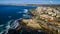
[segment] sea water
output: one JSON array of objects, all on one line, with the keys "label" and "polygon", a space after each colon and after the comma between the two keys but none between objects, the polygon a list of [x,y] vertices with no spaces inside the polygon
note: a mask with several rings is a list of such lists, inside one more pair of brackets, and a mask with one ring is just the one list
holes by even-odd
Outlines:
[{"label": "sea water", "polygon": [[29,13],[28,9],[35,8],[37,7],[35,6],[18,6],[6,5],[0,5],[0,34],[4,32],[4,31],[9,29],[10,28],[10,24],[12,20],[13,21],[20,18],[31,18],[29,17],[33,14]]}]

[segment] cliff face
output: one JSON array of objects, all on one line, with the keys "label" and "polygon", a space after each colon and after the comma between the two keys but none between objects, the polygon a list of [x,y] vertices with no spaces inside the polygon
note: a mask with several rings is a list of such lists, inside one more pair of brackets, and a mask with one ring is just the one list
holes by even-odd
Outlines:
[{"label": "cliff face", "polygon": [[31,19],[23,19],[22,22],[27,25],[24,26],[31,28],[32,29],[42,29],[43,31],[48,33],[49,34],[60,34],[59,31],[60,33],[60,7],[45,7],[41,6],[43,7],[37,7],[35,10],[34,8],[29,10],[34,16],[31,17]]},{"label": "cliff face", "polygon": [[[34,10],[32,9],[29,11],[35,16],[32,16],[36,19],[37,23],[39,23],[42,29],[48,32],[48,31],[52,31],[48,33],[51,34],[51,33],[54,34],[58,34],[58,33],[60,29],[59,30],[60,26],[60,7],[45,7],[41,6],[43,7],[39,7]],[[46,29],[48,30],[45,30]]]},{"label": "cliff face", "polygon": [[49,7],[51,6],[45,7],[42,6],[40,7],[35,8],[37,9],[33,8],[29,10],[33,15],[33,17],[32,15],[30,19],[25,19],[23,18],[19,20],[17,20],[19,24],[16,29],[17,31],[21,29],[21,28],[27,30],[25,31],[33,30],[31,31],[36,30],[41,30],[49,34],[60,34],[60,7]]}]

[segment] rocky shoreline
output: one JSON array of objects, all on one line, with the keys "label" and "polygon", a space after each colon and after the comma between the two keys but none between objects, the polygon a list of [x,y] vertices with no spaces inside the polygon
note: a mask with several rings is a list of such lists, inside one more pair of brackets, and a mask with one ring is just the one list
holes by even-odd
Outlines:
[{"label": "rocky shoreline", "polygon": [[49,34],[59,34],[60,30],[60,7],[45,7],[41,6],[43,7],[37,7],[35,10],[34,8],[29,10],[34,16],[31,17],[31,19],[22,19],[22,22],[19,24],[24,23],[24,26],[28,28],[25,28],[29,30],[31,27],[31,30],[39,30],[40,29]]},{"label": "rocky shoreline", "polygon": [[[44,6],[40,7],[29,9],[29,13],[30,11],[33,15],[33,17],[32,15],[30,19],[26,19],[22,18],[23,19],[18,19],[16,23],[20,24],[12,31],[13,33],[14,34],[15,32],[19,33],[19,30],[21,34],[21,30],[24,30],[24,34],[25,33],[35,34],[33,33],[38,34],[35,32],[37,31],[41,33],[37,33],[40,34],[41,34],[42,31],[43,34],[60,34],[60,7],[42,7]],[[10,33],[12,34],[10,29],[9,32]]]},{"label": "rocky shoreline", "polygon": [[[37,23],[39,23],[42,28],[42,30],[46,30],[44,31],[48,33],[48,34],[59,34],[60,30],[60,7],[49,7],[51,6],[47,7],[42,7],[44,6],[40,7],[39,7],[34,10],[35,9],[31,9],[30,12],[35,16],[33,16],[35,20],[36,18]],[[49,33],[48,32],[49,30]]]}]

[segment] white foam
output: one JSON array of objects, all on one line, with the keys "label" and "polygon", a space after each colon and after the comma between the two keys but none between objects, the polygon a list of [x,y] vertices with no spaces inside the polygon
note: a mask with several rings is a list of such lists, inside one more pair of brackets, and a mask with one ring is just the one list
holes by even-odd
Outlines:
[{"label": "white foam", "polygon": [[24,13],[27,13],[28,11],[28,9],[24,9]]},{"label": "white foam", "polygon": [[[8,32],[9,27],[10,29],[10,24],[11,20],[9,21],[8,22],[7,26],[5,26],[6,29],[0,32],[0,34],[1,34],[5,31],[7,32],[5,34],[9,33]],[[0,27],[3,27],[5,25],[0,25]]]},{"label": "white foam", "polygon": [[19,24],[17,20],[16,20],[10,25],[12,29],[13,27],[15,29]]},{"label": "white foam", "polygon": [[5,34],[7,34],[10,27],[10,24],[12,20],[8,21],[8,23],[6,27],[6,29],[5,32],[6,30]]},{"label": "white foam", "polygon": [[41,30],[38,30],[38,32],[41,32]]},{"label": "white foam", "polygon": [[28,11],[28,9],[24,9],[24,11],[22,11],[24,12],[20,11],[16,13],[27,13]]},{"label": "white foam", "polygon": [[[8,21],[8,22],[5,30],[1,32],[0,33],[1,34],[5,31],[5,34],[7,34],[9,29],[11,28],[14,29],[15,28],[20,24],[16,21],[18,20],[16,20],[12,22],[12,20]],[[0,25],[2,27],[4,25]],[[10,26],[11,21],[12,23]]]},{"label": "white foam", "polygon": [[23,14],[23,16],[28,16],[25,14]]},{"label": "white foam", "polygon": [[1,31],[3,32],[0,32],[0,34],[1,34],[5,31]]},{"label": "white foam", "polygon": [[3,27],[5,25],[0,25],[0,27]]}]

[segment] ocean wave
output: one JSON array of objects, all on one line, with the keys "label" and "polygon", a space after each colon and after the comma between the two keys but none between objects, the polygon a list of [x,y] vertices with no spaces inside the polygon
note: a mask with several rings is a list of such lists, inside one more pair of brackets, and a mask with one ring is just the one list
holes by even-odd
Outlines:
[{"label": "ocean wave", "polygon": [[4,31],[0,32],[0,34],[4,33],[2,32]]},{"label": "ocean wave", "polygon": [[27,14],[23,14],[23,18],[31,18],[31,16]]},{"label": "ocean wave", "polygon": [[24,11],[20,11],[16,13],[27,13],[28,11],[28,9],[24,9]]},{"label": "ocean wave", "polygon": [[0,25],[0,27],[1,27],[5,26],[3,25],[4,24]]},{"label": "ocean wave", "polygon": [[[0,27],[5,28],[6,29],[3,29],[0,33],[0,34],[5,33],[3,34],[7,34],[10,27],[10,23],[13,21],[11,20],[7,22],[8,23],[4,25],[0,25]],[[5,27],[3,27],[3,26],[4,26]]]},{"label": "ocean wave", "polygon": [[27,13],[28,11],[28,9],[24,9],[24,13]]},{"label": "ocean wave", "polygon": [[16,20],[10,25],[12,27],[9,27],[14,29],[19,25],[17,20]]},{"label": "ocean wave", "polygon": [[5,34],[7,34],[10,27],[10,23],[13,21],[11,20],[9,21],[8,21],[5,32]]},{"label": "ocean wave", "polygon": [[17,28],[17,27],[19,24],[17,20],[11,20],[9,21],[8,21],[7,25],[5,27],[6,29],[1,32],[0,33],[0,34],[5,33],[3,34],[7,34],[9,29],[13,29]]},{"label": "ocean wave", "polygon": [[1,26],[0,24],[0,34],[2,34],[4,30],[3,29],[3,25],[4,27],[3,23]]}]

